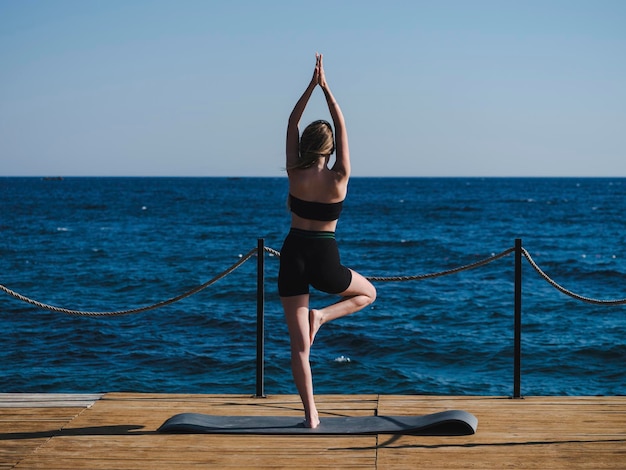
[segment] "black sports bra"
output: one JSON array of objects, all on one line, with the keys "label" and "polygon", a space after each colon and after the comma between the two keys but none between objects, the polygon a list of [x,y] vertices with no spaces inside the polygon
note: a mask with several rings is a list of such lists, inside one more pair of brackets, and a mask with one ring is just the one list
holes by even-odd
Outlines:
[{"label": "black sports bra", "polygon": [[325,203],[306,201],[289,194],[290,210],[300,217],[307,219],[321,221],[333,221],[339,219],[343,205],[343,201],[332,203]]}]

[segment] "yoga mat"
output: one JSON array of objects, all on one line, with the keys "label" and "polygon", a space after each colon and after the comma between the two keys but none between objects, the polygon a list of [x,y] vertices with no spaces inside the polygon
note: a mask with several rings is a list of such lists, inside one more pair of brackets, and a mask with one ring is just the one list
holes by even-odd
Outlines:
[{"label": "yoga mat", "polygon": [[157,431],[165,433],[191,433],[236,434],[398,434],[448,436],[475,434],[478,423],[477,418],[470,413],[460,410],[451,410],[431,414],[416,416],[372,416],[350,417],[329,417],[321,418],[321,424],[315,429],[305,428],[302,417],[280,416],[223,416],[194,413],[182,413],[169,418]]}]

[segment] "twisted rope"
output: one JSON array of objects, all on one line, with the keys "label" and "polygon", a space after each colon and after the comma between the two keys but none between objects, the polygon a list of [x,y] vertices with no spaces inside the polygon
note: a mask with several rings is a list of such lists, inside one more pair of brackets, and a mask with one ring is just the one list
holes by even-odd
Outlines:
[{"label": "twisted rope", "polygon": [[33,300],[13,291],[0,284],[0,290],[1,290],[17,299],[38,307],[49,310],[70,315],[98,317],[105,316],[118,316],[139,313],[163,307],[176,302],[193,295],[208,287],[228,275],[256,254],[257,249],[253,248],[237,262],[223,272],[206,282],[178,296],[154,304],[149,306],[125,310],[106,312],[91,312],[62,308],[46,304]]},{"label": "twisted rope", "polygon": [[558,290],[563,293],[571,297],[584,302],[600,305],[622,305],[626,304],[626,299],[612,300],[600,300],[582,296],[572,292],[561,286],[553,280],[542,270],[539,267],[525,248],[522,248],[522,253],[524,256],[541,277]]},{"label": "twisted rope", "polygon": [[379,277],[375,276],[367,277],[368,280],[373,281],[387,282],[392,281],[407,281],[429,279],[443,276],[457,273],[463,271],[480,267],[503,257],[514,251],[514,248],[510,248],[500,253],[479,261],[470,264],[439,272],[419,275],[405,276]]},{"label": "twisted rope", "polygon": [[265,246],[264,249],[265,252],[267,252],[272,255],[278,257],[280,257],[280,252],[272,248]]}]

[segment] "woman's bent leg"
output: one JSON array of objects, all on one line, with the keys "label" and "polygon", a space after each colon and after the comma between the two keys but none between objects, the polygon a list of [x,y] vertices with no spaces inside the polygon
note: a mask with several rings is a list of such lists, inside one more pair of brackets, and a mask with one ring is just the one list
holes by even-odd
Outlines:
[{"label": "woman's bent leg", "polygon": [[310,347],[309,294],[290,297],[281,297],[290,337],[291,351],[291,364],[293,377],[304,407],[305,415],[305,425],[315,429],[319,424],[319,418],[314,399],[313,389],[312,374],[310,363]]},{"label": "woman's bent leg", "polygon": [[318,310],[311,310],[309,314],[310,334],[310,344],[313,344],[314,339],[320,327],[325,323],[358,311],[371,304],[376,300],[376,289],[367,279],[352,269],[352,280],[348,288],[343,292],[339,294],[343,298],[339,302]]}]

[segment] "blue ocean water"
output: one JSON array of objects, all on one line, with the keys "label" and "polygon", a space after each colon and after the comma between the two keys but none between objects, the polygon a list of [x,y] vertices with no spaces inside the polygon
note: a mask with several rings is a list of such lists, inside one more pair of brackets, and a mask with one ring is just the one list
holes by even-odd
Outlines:
[{"label": "blue ocean water", "polygon": [[[0,178],[0,284],[33,299],[64,308],[92,311],[113,311],[149,305],[170,298],[211,279],[238,261],[263,237],[266,246],[279,250],[289,227],[286,178],[66,178],[60,181],[37,178]],[[518,237],[539,266],[558,283],[577,294],[596,299],[626,298],[626,178],[353,178],[337,234],[344,263],[367,276],[403,276],[437,272],[472,263],[511,248]],[[0,392],[117,392],[255,393],[256,262],[254,258],[199,294],[163,308],[129,316],[93,317],[71,316],[33,307],[0,291]],[[371,308],[323,327],[316,339],[312,357],[316,393],[451,394],[512,395],[513,389],[514,258],[511,254],[480,268],[429,280],[376,283],[379,298]],[[589,304],[571,298],[555,290],[523,260],[522,395],[614,395],[626,393],[626,307]],[[266,348],[265,393],[296,393],[290,373],[288,337],[276,289],[278,258],[266,254],[265,310]],[[321,306],[335,299],[315,292],[312,305]]]}]

